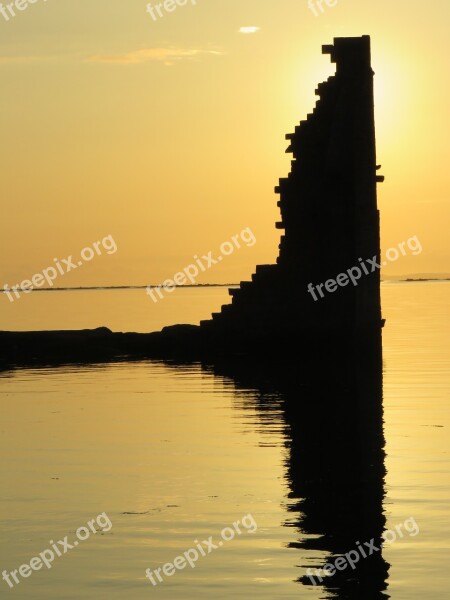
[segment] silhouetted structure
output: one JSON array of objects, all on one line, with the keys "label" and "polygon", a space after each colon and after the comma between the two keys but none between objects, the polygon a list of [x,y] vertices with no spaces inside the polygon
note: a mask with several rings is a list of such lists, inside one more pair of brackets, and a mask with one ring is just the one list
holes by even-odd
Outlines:
[{"label": "silhouetted structure", "polygon": [[213,316],[211,321],[202,321],[201,326],[214,334],[254,340],[304,335],[308,331],[316,336],[320,332],[379,329],[381,325],[380,292],[380,269],[361,276],[355,287],[351,282],[333,292],[315,291],[316,300],[308,289],[309,284],[323,284],[354,267],[362,268],[359,260],[373,259],[380,265],[379,219],[376,184],[383,179],[377,176],[375,141],[373,81],[369,35],[361,38],[336,38],[333,46],[324,46],[323,50],[336,64],[336,75],[319,85],[316,91],[320,98],[313,113],[285,138],[291,141],[287,151],[293,154],[292,169],[288,177],[281,180],[275,191],[280,194],[281,221],[276,226],[286,232],[281,238],[278,264],[258,266],[251,282],[242,282],[239,289],[231,289],[232,303]]},{"label": "silhouetted structure", "polygon": [[[336,74],[316,89],[319,98],[315,110],[288,137],[293,158],[291,172],[277,187],[282,219],[276,226],[283,230],[277,264],[258,266],[251,281],[241,283],[239,289],[229,289],[233,301],[199,325],[176,325],[151,334],[113,333],[105,328],[91,331],[65,332],[0,333],[0,361],[24,361],[105,360],[118,357],[176,357],[195,358],[264,353],[275,357],[289,355],[292,345],[305,355],[327,346],[330,352],[358,351],[364,348],[365,342],[381,331],[380,286],[380,263],[379,220],[376,184],[384,179],[377,175],[374,117],[373,77],[369,35],[358,38],[336,38],[333,45],[322,47],[336,65]],[[331,281],[348,273],[349,269],[357,269],[361,275],[356,282]]]}]

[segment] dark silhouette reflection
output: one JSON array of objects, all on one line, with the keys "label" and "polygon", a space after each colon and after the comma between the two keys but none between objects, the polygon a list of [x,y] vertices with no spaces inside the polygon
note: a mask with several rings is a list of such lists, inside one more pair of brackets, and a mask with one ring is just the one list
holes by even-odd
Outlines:
[{"label": "dark silhouette reflection", "polygon": [[[231,377],[238,389],[259,389],[257,405],[266,427],[270,419],[270,411],[275,411],[272,420],[284,419],[289,449],[286,472],[290,490],[288,508],[290,515],[285,524],[298,530],[298,538],[289,545],[301,550],[302,559],[297,580],[302,585],[320,585],[321,597],[360,600],[389,598],[385,592],[389,566],[382,557],[381,544],[385,521],[383,510],[385,472],[382,397],[381,333],[374,332],[371,341],[364,335],[364,347],[356,342],[353,350],[341,355],[329,347],[320,361],[305,358],[302,366],[258,362],[251,365],[227,362],[209,367],[215,374]],[[334,575],[317,577],[314,572],[328,563],[334,566],[336,559],[352,551],[354,569],[342,558]]]}]

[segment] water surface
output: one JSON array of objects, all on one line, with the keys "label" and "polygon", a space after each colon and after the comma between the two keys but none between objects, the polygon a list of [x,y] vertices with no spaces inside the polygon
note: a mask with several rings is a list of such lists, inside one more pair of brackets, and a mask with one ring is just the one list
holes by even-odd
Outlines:
[{"label": "water surface", "polygon": [[[147,362],[6,371],[0,376],[1,520],[0,570],[12,571],[49,547],[49,540],[75,539],[75,530],[104,511],[113,523],[112,530],[94,535],[55,561],[51,570],[38,570],[11,590],[1,579],[2,597],[22,600],[67,599],[218,598],[345,598],[344,592],[299,583],[308,566],[325,563],[330,552],[308,549],[313,510],[307,502],[293,511],[293,486],[305,483],[293,480],[293,466],[301,472],[314,457],[305,454],[292,424],[287,421],[281,394],[261,390],[198,365],[181,366]],[[420,527],[420,535],[401,539],[383,550],[383,564],[389,565],[387,594],[396,599],[448,598],[448,576],[450,507],[448,391],[450,387],[448,317],[450,285],[445,283],[383,284],[384,344],[384,423],[385,449],[382,512],[389,529],[413,516]],[[83,295],[83,303],[57,292],[36,294],[20,300],[20,316],[27,314],[26,303],[34,310],[29,312],[23,329],[62,327],[64,312],[70,327],[107,325],[113,329],[151,330],[172,322],[196,322],[227,300],[226,289],[177,290],[178,299],[162,307],[172,318],[152,317],[152,302],[139,291],[71,292]],[[195,545],[193,540],[219,539],[220,531],[250,513],[258,527],[251,535],[247,530],[197,562],[195,569],[184,568],[155,587],[145,577],[145,568],[158,568]],[[17,329],[16,317],[2,314],[1,329]],[[40,320],[45,296],[53,304],[42,324]],[[309,422],[320,448],[321,422]],[[299,391],[298,403],[306,401]]]}]

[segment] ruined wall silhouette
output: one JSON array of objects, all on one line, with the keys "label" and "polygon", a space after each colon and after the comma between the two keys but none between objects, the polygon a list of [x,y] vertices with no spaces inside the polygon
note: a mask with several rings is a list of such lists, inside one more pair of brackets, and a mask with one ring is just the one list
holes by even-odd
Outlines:
[{"label": "ruined wall silhouette", "polygon": [[366,329],[381,329],[380,286],[380,269],[362,276],[356,287],[350,284],[315,300],[307,289],[308,283],[320,284],[360,264],[359,258],[380,260],[379,214],[377,208],[377,181],[383,180],[377,173],[375,141],[373,78],[369,35],[358,38],[336,38],[333,45],[323,47],[323,54],[329,54],[336,67],[336,74],[318,86],[316,93],[319,97],[315,110],[286,137],[290,142],[287,152],[293,153],[292,168],[287,178],[283,178],[275,189],[280,196],[281,221],[275,225],[285,233],[281,236],[279,257],[276,264],[258,266],[252,280],[241,282],[239,289],[230,289],[233,303],[223,306],[220,313],[213,314],[211,320],[201,322],[202,328],[213,335],[238,336],[248,338],[288,337],[295,333],[342,330],[361,332]]}]

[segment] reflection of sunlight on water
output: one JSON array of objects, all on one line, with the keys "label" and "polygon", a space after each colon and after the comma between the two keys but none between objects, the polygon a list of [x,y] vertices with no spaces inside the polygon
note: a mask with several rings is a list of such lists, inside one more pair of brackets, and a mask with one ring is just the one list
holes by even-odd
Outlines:
[{"label": "reflection of sunlight on water", "polygon": [[384,389],[387,483],[387,527],[391,528],[412,516],[420,526],[421,532],[416,538],[402,540],[384,550],[385,558],[392,563],[390,591],[395,599],[420,598],[427,595],[436,599],[448,585],[448,576],[443,547],[450,534],[449,521],[450,489],[448,452],[450,419],[447,405],[450,383],[449,379],[448,316],[450,284],[433,282],[403,284],[409,288],[393,284],[384,287],[384,315],[387,319],[384,335]]},{"label": "reflection of sunlight on water", "polygon": [[[280,583],[280,573],[293,568],[294,558],[286,547],[289,534],[283,527],[283,467],[280,455],[281,435],[265,432],[263,438],[272,438],[272,445],[261,444],[261,434],[254,426],[258,421],[255,410],[235,403],[231,382],[207,374],[197,366],[171,369],[161,364],[141,363],[76,368],[24,371],[0,379],[4,409],[2,450],[14,447],[13,460],[2,464],[2,477],[10,496],[4,503],[6,539],[1,562],[13,570],[47,546],[48,538],[75,528],[94,510],[105,510],[114,524],[109,544],[98,538],[53,570],[25,581],[16,589],[17,598],[66,598],[73,589],[87,597],[100,585],[109,598],[141,598],[146,589],[145,568],[157,568],[192,546],[195,539],[217,538],[223,528],[251,512],[259,528],[255,534],[239,536],[200,562],[194,570],[183,570],[153,590],[153,597],[172,597],[183,589],[182,598],[198,597],[200,587],[207,598],[217,586],[226,598],[246,589],[248,597],[259,594],[260,576],[264,567],[266,598],[273,598],[280,584],[287,589],[294,585],[287,574]],[[33,497],[33,510],[30,514],[28,497]]]},{"label": "reflection of sunlight on water", "polygon": [[[310,589],[296,583],[311,562],[323,564],[329,553],[295,546],[299,539],[313,546],[318,536],[297,531],[301,506],[294,512],[287,475],[290,435],[279,394],[269,391],[263,394],[202,369],[200,365],[169,367],[161,363],[140,363],[9,372],[0,375],[1,429],[2,531],[1,568],[16,569],[48,546],[48,539],[61,538],[104,510],[114,524],[109,536],[95,536],[51,569],[21,582],[14,592],[18,600],[71,599],[75,590],[78,597],[140,599],[150,589],[154,598],[315,598],[324,597],[324,588]],[[445,553],[449,531],[448,430],[450,426],[447,404],[449,383],[447,319],[450,288],[449,284],[383,284],[384,348],[384,411],[386,446],[386,528],[392,528],[413,516],[422,532],[386,547],[382,555],[391,566],[388,593],[398,600],[436,598],[448,582]],[[240,536],[191,569],[180,571],[154,589],[145,578],[145,568],[157,568],[192,546],[194,540],[218,536],[222,528],[251,512],[259,528],[254,535]],[[135,324],[143,313],[133,307],[142,300],[132,293],[99,292],[92,297],[91,310],[101,316],[105,293],[127,300],[121,319],[132,313]],[[202,316],[210,310],[211,298],[202,299],[198,296]],[[319,422],[307,422],[312,432],[323,435]],[[223,303],[221,288],[213,302]],[[174,319],[180,321],[179,304]]]}]

